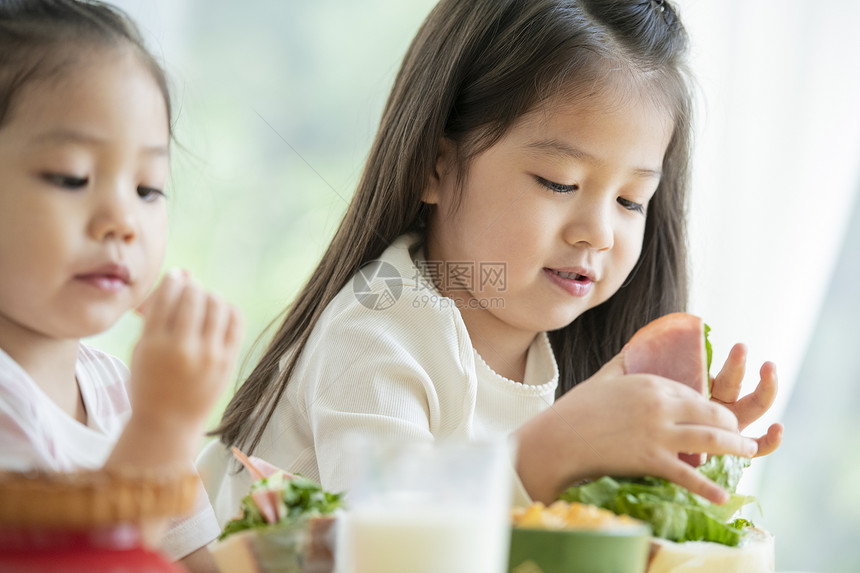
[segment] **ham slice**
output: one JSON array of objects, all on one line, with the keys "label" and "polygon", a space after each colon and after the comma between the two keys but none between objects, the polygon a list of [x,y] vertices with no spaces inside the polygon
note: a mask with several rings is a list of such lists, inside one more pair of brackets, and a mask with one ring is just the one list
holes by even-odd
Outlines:
[{"label": "ham slice", "polygon": [[263,459],[253,456],[247,456],[235,446],[230,449],[235,457],[241,462],[251,475],[253,480],[257,481],[278,473],[284,474],[285,478],[290,480],[294,479],[294,475],[271,464]]},{"label": "ham slice", "polygon": [[[265,521],[270,524],[278,523],[284,516],[285,506],[280,502],[283,494],[283,489],[261,489],[251,493],[251,497],[259,509]],[[252,456],[248,457],[237,448],[233,446],[232,451],[234,455],[245,467],[256,481],[266,478],[278,473],[284,474],[285,478],[290,480],[295,479],[293,475],[259,458]]]},{"label": "ham slice", "polygon": [[[672,313],[656,319],[638,330],[622,350],[625,372],[629,374],[653,374],[685,384],[707,397],[709,390],[709,378],[705,343],[704,322],[700,317],[685,313]],[[702,464],[703,458],[702,454],[680,454],[680,458],[696,467]]]},{"label": "ham slice", "polygon": [[277,524],[285,514],[285,507],[281,502],[283,490],[277,489],[263,489],[255,491],[250,494],[254,502],[257,506],[265,521],[270,524]]}]

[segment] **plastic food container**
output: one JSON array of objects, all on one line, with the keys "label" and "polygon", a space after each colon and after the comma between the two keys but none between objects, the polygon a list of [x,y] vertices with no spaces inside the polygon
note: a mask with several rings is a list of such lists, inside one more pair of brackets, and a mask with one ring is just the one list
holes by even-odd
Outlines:
[{"label": "plastic food container", "polygon": [[619,518],[606,510],[583,504],[569,504],[565,502],[556,502],[548,508],[539,503],[525,509],[515,510],[511,535],[508,573],[643,573],[647,567],[649,555],[651,530],[648,525],[625,516]]},{"label": "plastic food container", "polygon": [[128,524],[109,527],[88,529],[22,528],[0,528],[0,572],[55,573],[185,573],[184,569],[170,562],[158,553],[144,547],[138,528]]},{"label": "plastic food container", "polygon": [[512,528],[509,564],[509,573],[642,573],[646,570],[649,552],[650,529],[646,526],[633,529],[597,531],[593,530],[553,530],[522,528],[516,527]]},{"label": "plastic food container", "polygon": [[221,573],[330,573],[334,572],[335,536],[335,517],[324,516],[311,518],[292,523],[284,523],[257,528],[231,534],[221,541],[216,541],[209,545],[209,550]]}]

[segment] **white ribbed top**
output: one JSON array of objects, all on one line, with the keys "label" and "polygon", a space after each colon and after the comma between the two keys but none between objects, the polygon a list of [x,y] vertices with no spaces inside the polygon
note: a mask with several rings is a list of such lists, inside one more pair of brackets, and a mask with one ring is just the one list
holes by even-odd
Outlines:
[{"label": "white ribbed top", "polygon": [[[495,374],[473,348],[462,317],[451,299],[444,298],[424,279],[413,258],[421,258],[417,235],[405,235],[396,240],[379,259],[392,267],[382,267],[370,290],[376,294],[386,282],[395,298],[362,300],[368,305],[377,302],[379,309],[367,308],[355,294],[364,288],[361,282],[350,281],[333,300],[316,325],[280,403],[254,454],[280,467],[320,481],[327,491],[348,491],[354,473],[343,450],[351,435],[370,440],[397,437],[426,441],[449,438],[468,440],[507,435],[552,404],[558,380],[558,369],[546,335],[538,335],[529,350],[524,383],[515,382]],[[211,442],[198,457],[198,467],[220,523],[233,518],[251,482],[247,472],[234,473],[229,451],[218,442]],[[528,498],[512,470],[516,503],[528,503]]]}]

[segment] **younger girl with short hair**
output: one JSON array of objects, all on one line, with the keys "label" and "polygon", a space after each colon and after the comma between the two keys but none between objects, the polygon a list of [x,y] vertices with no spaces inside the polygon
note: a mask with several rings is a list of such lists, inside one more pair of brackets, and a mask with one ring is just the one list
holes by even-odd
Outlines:
[{"label": "younger girl with short hair", "polygon": [[[145,48],[135,27],[120,11],[100,3],[69,0],[24,0],[0,4],[0,327],[0,465],[7,471],[68,471],[105,468],[118,471],[189,472],[206,417],[229,377],[241,337],[241,318],[237,310],[209,294],[182,273],[170,272],[146,302],[164,259],[167,236],[166,197],[170,132],[170,102],[164,73]],[[203,547],[220,533],[211,508],[202,492],[192,513],[171,524],[161,550],[193,571],[213,570],[214,565]],[[110,328],[125,312],[139,307],[145,322],[129,371],[119,360],[80,341]]]},{"label": "younger girl with short hair", "polygon": [[372,440],[395,436],[425,441],[513,435],[520,446],[515,465],[520,499],[551,500],[572,483],[603,474],[664,476],[716,502],[726,499],[726,492],[677,458],[680,451],[751,456],[771,452],[781,440],[779,424],[756,441],[738,432],[769,409],[777,388],[774,366],[766,364],[757,391],[738,401],[744,358],[743,346],[736,346],[716,381],[711,402],[679,383],[654,376],[626,374],[617,354],[639,326],[686,305],[685,225],[691,133],[691,94],[684,59],[688,39],[674,7],[665,1],[537,0],[441,0],[420,28],[398,73],[360,183],[344,219],[316,270],[289,310],[268,350],[230,403],[218,429],[221,442],[209,445],[197,461],[219,519],[227,518],[249,487],[245,474],[230,471],[228,445],[236,445],[285,468],[320,480],[326,489],[339,490],[351,485],[351,469],[345,461],[345,436],[358,433]]}]

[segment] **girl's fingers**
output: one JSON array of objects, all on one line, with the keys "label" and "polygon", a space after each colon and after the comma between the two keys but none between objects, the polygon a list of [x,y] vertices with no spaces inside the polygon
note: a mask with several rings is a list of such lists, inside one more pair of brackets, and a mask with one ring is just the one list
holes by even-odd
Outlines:
[{"label": "girl's fingers", "polygon": [[200,288],[190,280],[185,282],[184,287],[176,302],[174,317],[171,326],[181,335],[200,335],[208,298],[205,292],[200,289]]},{"label": "girl's fingers", "polygon": [[680,453],[704,453],[712,455],[718,455],[727,454],[750,458],[754,457],[759,452],[759,445],[756,440],[743,436],[736,431],[730,431],[704,426],[680,426],[681,431],[676,439],[673,449]]},{"label": "girl's fingers", "polygon": [[229,354],[237,349],[241,340],[243,328],[243,323],[241,314],[236,308],[214,295],[210,294],[207,300],[206,313],[203,324],[203,336],[213,348],[220,352],[224,351]]},{"label": "girl's fingers", "polygon": [[154,289],[134,310],[137,314],[143,317],[146,317],[151,307],[153,298],[156,291]]},{"label": "girl's fingers", "polygon": [[[670,397],[696,403],[708,404],[708,400],[703,395],[684,383],[655,375],[645,374],[628,376],[632,377],[639,377],[643,382],[647,380],[657,385],[650,387],[665,397]],[[641,387],[646,387],[640,382]]]},{"label": "girl's fingers", "polygon": [[173,269],[166,274],[159,285],[139,308],[145,319],[145,329],[163,325],[169,321],[176,301],[180,296],[185,280],[180,271]]},{"label": "girl's fingers", "polygon": [[732,409],[737,417],[740,431],[745,429],[748,425],[761,417],[771,406],[774,402],[777,394],[778,384],[775,365],[771,362],[766,362],[760,370],[761,378],[759,383],[753,392],[745,396],[732,405]]},{"label": "girl's fingers", "polygon": [[778,448],[781,443],[784,430],[784,427],[780,424],[777,423],[770,426],[766,434],[756,440],[758,445],[758,451],[754,457],[758,457],[770,454]]},{"label": "girl's fingers", "polygon": [[224,333],[229,321],[229,307],[214,294],[207,294],[205,302],[205,308],[201,330],[202,336],[214,346],[216,345],[220,346],[224,337]]},{"label": "girl's fingers", "polygon": [[685,400],[681,407],[682,411],[676,422],[680,424],[710,426],[738,432],[738,421],[734,413],[726,407],[719,404],[708,401],[701,396],[697,395],[694,399]]},{"label": "girl's fingers", "polygon": [[626,374],[624,367],[624,354],[623,351],[616,355],[609,361],[601,367],[595,375],[595,377],[614,377],[621,376]]},{"label": "girl's fingers", "polygon": [[747,352],[747,347],[743,344],[735,344],[731,350],[725,364],[713,381],[711,392],[712,399],[725,403],[732,403],[736,401],[740,394],[742,381],[744,377]]},{"label": "girl's fingers", "polygon": [[681,461],[676,458],[673,458],[665,461],[666,472],[662,475],[667,479],[715,503],[720,504],[727,502],[730,496],[726,490],[707,478],[690,465]]},{"label": "girl's fingers", "polygon": [[243,317],[240,311],[236,308],[230,305],[228,322],[225,334],[225,347],[231,351],[235,351],[239,346],[241,341],[244,328]]}]

